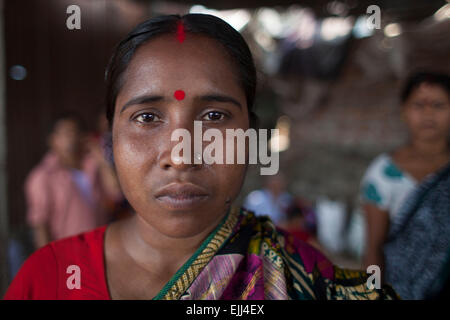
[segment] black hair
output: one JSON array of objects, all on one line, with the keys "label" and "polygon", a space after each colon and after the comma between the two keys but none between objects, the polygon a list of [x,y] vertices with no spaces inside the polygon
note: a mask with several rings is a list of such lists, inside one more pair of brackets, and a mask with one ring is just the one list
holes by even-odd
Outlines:
[{"label": "black hair", "polygon": [[183,16],[177,15],[168,15],[152,18],[138,25],[117,45],[108,65],[105,76],[106,84],[106,115],[110,128],[112,128],[116,99],[123,83],[122,77],[138,47],[148,41],[165,34],[176,34],[179,23],[182,23],[185,32],[205,35],[220,42],[234,62],[242,86],[245,92],[251,127],[255,126],[257,121],[256,116],[252,110],[255,96],[256,84],[256,70],[250,49],[240,33],[224,21],[217,17],[211,15],[201,14],[188,14]]},{"label": "black hair", "polygon": [[450,77],[446,74],[442,73],[426,72],[416,72],[410,76],[407,80],[405,85],[401,93],[401,100],[404,104],[414,90],[424,83],[428,84],[437,85],[441,87],[445,90],[450,98]]}]

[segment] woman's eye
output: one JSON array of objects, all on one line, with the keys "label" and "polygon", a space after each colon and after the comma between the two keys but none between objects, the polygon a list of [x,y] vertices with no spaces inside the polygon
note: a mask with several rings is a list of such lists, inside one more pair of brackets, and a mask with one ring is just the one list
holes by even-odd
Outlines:
[{"label": "woman's eye", "polygon": [[205,120],[212,121],[219,121],[224,119],[225,118],[225,114],[221,112],[215,111],[211,111],[207,113],[203,116],[204,121]]},{"label": "woman's eye", "polygon": [[151,113],[145,113],[141,114],[136,117],[135,116],[135,120],[141,123],[148,123],[153,122],[158,120],[158,117],[155,115]]},{"label": "woman's eye", "polygon": [[433,108],[437,109],[441,109],[443,108],[445,104],[443,103],[437,102],[432,104]]}]

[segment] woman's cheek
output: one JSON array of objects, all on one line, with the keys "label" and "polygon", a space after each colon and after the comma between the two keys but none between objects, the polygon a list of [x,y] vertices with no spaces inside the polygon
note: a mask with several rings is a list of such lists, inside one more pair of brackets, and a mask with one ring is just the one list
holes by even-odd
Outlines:
[{"label": "woman's cheek", "polygon": [[406,120],[407,124],[411,130],[415,131],[420,124],[421,118],[422,118],[421,113],[415,110],[408,110],[406,116]]},{"label": "woman's cheek", "polygon": [[240,191],[243,181],[245,177],[246,169],[246,165],[236,164],[234,165],[219,165],[222,169],[221,173],[221,184],[224,188],[223,194],[226,198],[230,200],[234,200],[238,195]]},{"label": "woman's cheek", "polygon": [[450,130],[450,107],[446,107],[448,108],[443,109],[441,113],[436,117],[443,122],[444,126],[446,126],[448,130],[449,128]]},{"label": "woman's cheek", "polygon": [[148,158],[153,154],[149,148],[148,142],[144,139],[137,137],[136,134],[131,134],[124,132],[115,136],[113,142],[113,150],[116,167],[121,184],[128,185],[128,182],[133,183],[138,182],[139,178],[144,176],[146,171],[145,169],[147,164],[152,160]]}]

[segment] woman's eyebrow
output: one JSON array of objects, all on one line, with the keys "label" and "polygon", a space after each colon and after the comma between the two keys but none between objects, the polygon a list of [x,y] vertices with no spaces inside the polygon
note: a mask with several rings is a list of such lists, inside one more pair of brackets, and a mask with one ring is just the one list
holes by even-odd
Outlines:
[{"label": "woman's eyebrow", "polygon": [[[202,101],[212,102],[231,103],[238,107],[240,109],[242,109],[242,105],[235,99],[229,96],[221,94],[208,94],[202,95],[196,98]],[[141,104],[152,102],[161,101],[165,100],[164,96],[154,95],[144,95],[133,98],[123,105],[120,112],[121,113],[131,106]]]},{"label": "woman's eyebrow", "polygon": [[129,107],[133,105],[143,104],[146,103],[160,101],[164,100],[164,98],[163,96],[153,95],[143,95],[133,98],[123,105],[120,112],[121,113]]},{"label": "woman's eyebrow", "polygon": [[210,102],[220,102],[231,103],[242,109],[242,105],[235,99],[229,96],[221,94],[208,94],[206,95],[202,95],[197,98],[200,99],[200,100]]}]

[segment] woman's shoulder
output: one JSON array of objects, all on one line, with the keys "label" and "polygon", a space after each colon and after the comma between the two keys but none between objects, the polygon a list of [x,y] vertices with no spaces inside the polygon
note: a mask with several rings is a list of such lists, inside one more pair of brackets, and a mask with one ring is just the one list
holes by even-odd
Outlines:
[{"label": "woman's shoulder", "polygon": [[402,179],[405,175],[403,171],[397,166],[396,161],[394,161],[394,156],[398,153],[396,152],[392,153],[383,153],[374,158],[367,168],[364,176],[362,181],[368,181],[366,180],[374,181],[380,183],[396,183],[403,180]]},{"label": "woman's shoulder", "polygon": [[317,299],[338,300],[364,300],[387,299],[398,299],[398,296],[392,288],[388,284],[378,288],[372,288],[369,283],[371,279],[369,274],[362,270],[353,270],[343,269],[333,264],[331,260],[317,248],[297,238],[288,232],[278,229],[278,233],[283,235],[283,244],[288,257],[286,261],[288,268],[291,272],[294,283],[298,281],[298,286],[305,285],[308,281],[310,292],[314,293],[313,298]]},{"label": "woman's shoulder", "polygon": [[103,252],[104,240],[104,236],[107,226],[105,225],[95,229],[72,236],[51,242],[49,245],[55,253],[58,259],[63,260],[77,260],[84,261],[86,256],[97,258],[99,253]]},{"label": "woman's shoulder", "polygon": [[334,265],[321,251],[309,243],[298,238],[293,234],[288,231],[277,227],[276,229],[279,239],[282,238],[281,243],[286,253],[295,261],[295,260],[302,265],[306,273],[311,274],[315,271],[319,272],[320,276],[330,280],[334,280]]},{"label": "woman's shoulder", "polygon": [[103,226],[94,230],[52,242],[34,252],[25,262],[13,280],[6,294],[4,299],[81,299],[88,298],[107,299],[107,293],[105,283],[103,255],[103,238],[107,226]]},{"label": "woman's shoulder", "polygon": [[274,224],[270,218],[266,216],[257,216],[251,211],[245,210],[245,218],[253,224],[252,228],[253,230],[252,238],[257,240],[256,243],[262,243],[263,247],[265,247],[264,243],[269,244],[266,251],[275,250],[281,255],[285,254],[289,255],[291,261],[295,261],[294,265],[301,265],[303,269],[307,273],[312,273],[316,269],[325,277],[331,279],[333,278],[333,264],[318,250],[309,244],[298,238],[288,231]]},{"label": "woman's shoulder", "polygon": [[[289,271],[294,288],[302,288],[295,291],[299,298],[326,299],[398,299],[397,295],[390,286],[386,285],[379,288],[371,288],[367,283],[371,275],[362,270],[349,270],[340,268],[334,265],[330,259],[317,248],[308,243],[297,238],[289,232],[276,226],[266,217],[253,217],[259,225],[258,232],[262,237],[262,241],[263,254],[267,254],[272,260],[276,261],[275,256],[279,255]],[[265,247],[264,243],[270,244]],[[251,216],[252,213],[246,213]]]},{"label": "woman's shoulder", "polygon": [[10,285],[4,297],[5,300],[20,300],[43,299],[54,299],[57,286],[57,281],[56,277],[48,275],[55,275],[57,271],[57,265],[54,253],[50,245],[46,245],[33,253],[23,264]]},{"label": "woman's shoulder", "polygon": [[368,166],[366,171],[367,173],[372,172],[382,172],[383,168],[391,162],[391,156],[389,153],[385,152],[378,155],[372,159]]}]

